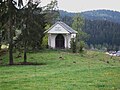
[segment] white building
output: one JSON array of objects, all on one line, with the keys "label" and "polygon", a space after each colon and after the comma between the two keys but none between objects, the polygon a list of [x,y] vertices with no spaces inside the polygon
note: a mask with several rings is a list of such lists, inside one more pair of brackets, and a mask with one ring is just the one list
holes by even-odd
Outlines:
[{"label": "white building", "polygon": [[54,49],[55,48],[59,48],[61,49],[64,48],[62,49],[66,48],[70,48],[70,44],[71,38],[75,38],[76,36],[77,31],[74,30],[70,27],[64,23],[60,21],[58,21],[47,30],[48,36],[48,43],[49,47]]}]

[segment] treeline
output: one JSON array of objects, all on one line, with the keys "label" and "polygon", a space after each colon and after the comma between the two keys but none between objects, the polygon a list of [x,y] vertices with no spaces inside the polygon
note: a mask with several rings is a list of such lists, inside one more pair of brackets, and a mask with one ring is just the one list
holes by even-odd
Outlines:
[{"label": "treeline", "polygon": [[92,21],[90,20],[85,20],[85,24],[83,30],[90,35],[90,37],[87,41],[88,45],[92,44],[95,48],[96,45],[101,45],[105,47],[109,50],[118,50],[120,47],[120,24],[111,22],[104,20],[105,21],[101,20],[103,21],[97,20]]},{"label": "treeline", "polygon": [[[111,22],[106,20],[91,20],[85,19],[85,23],[83,29],[83,31],[87,33],[88,35],[89,33],[89,37],[86,42],[88,45],[88,47],[93,48],[101,49],[104,48],[106,50],[120,50],[120,24],[118,23]],[[73,17],[67,16],[63,16],[65,17],[61,17],[63,22],[67,23],[70,27],[71,25],[72,27]]]}]

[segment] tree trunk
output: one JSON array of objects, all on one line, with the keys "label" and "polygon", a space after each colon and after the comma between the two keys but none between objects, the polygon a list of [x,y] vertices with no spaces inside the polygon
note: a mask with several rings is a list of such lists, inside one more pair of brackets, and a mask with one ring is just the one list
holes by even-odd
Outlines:
[{"label": "tree trunk", "polygon": [[13,65],[13,51],[12,53],[13,49],[13,45],[11,44],[9,44],[9,65]]},{"label": "tree trunk", "polygon": [[2,46],[0,43],[0,49],[1,51],[1,46]]},{"label": "tree trunk", "polygon": [[26,41],[24,41],[24,63],[28,62],[27,61],[27,50],[26,45]]},{"label": "tree trunk", "polygon": [[8,0],[8,4],[9,14],[9,23],[8,34],[9,48],[9,64],[12,65],[13,65],[13,37],[12,24],[12,9],[11,11],[12,7],[12,0]]}]

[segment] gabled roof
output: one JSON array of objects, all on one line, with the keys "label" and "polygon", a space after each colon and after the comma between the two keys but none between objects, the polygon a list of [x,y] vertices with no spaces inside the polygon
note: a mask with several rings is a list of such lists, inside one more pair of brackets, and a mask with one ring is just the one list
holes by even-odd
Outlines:
[{"label": "gabled roof", "polygon": [[69,26],[63,22],[61,21],[57,21],[56,23],[49,28],[46,32],[47,32],[52,29],[52,28],[58,24],[62,26],[65,30],[72,34],[74,34],[78,32],[74,30]]}]

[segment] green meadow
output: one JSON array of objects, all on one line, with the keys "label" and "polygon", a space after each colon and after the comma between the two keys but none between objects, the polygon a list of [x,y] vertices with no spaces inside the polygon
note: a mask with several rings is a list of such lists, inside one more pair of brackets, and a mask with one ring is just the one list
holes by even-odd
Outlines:
[{"label": "green meadow", "polygon": [[[39,64],[41,65],[16,65],[10,66],[5,64],[8,64],[8,55],[6,55],[2,56],[0,68],[0,90],[120,90],[120,57],[111,57],[107,55],[103,52],[93,51],[86,51],[81,54],[75,54],[64,51],[55,50],[53,51],[49,50],[45,50],[45,51],[36,52],[32,53],[28,53],[28,62],[40,63]],[[23,61],[23,57],[16,58],[17,54],[16,52],[14,55],[14,59],[15,63],[21,62]]]}]

